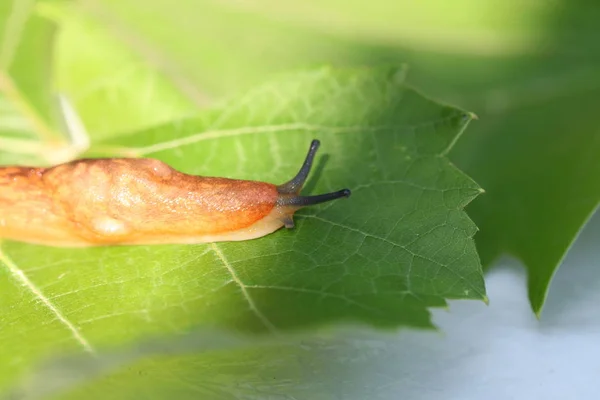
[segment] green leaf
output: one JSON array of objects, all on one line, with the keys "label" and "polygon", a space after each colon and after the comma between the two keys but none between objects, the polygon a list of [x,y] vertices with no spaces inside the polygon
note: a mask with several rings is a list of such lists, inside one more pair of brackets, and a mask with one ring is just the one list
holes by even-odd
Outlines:
[{"label": "green leaf", "polygon": [[596,100],[600,94],[600,87],[587,92],[555,98],[549,96],[539,102],[495,115],[486,115],[487,124],[475,127],[471,132],[472,136],[461,141],[451,157],[486,188],[486,194],[467,209],[481,230],[477,237],[478,249],[485,265],[490,265],[500,254],[507,253],[522,260],[528,268],[529,298],[534,311],[539,316],[546,298],[551,279],[578,233],[600,204],[600,129],[593,127],[597,119],[594,115]]},{"label": "green leaf", "polygon": [[[483,60],[471,65],[477,72],[469,74],[449,73],[449,80],[458,82],[461,74],[469,80],[485,71],[505,71],[505,78],[479,82],[481,88],[470,93],[445,95],[446,99],[475,111],[481,120],[458,143],[450,155],[451,159],[486,189],[486,194],[469,206],[467,210],[481,230],[476,240],[484,266],[489,267],[502,253],[521,259],[528,271],[528,295],[534,312],[540,318],[553,276],[581,230],[600,204],[600,133],[595,105],[600,95],[600,35],[596,27],[600,12],[595,1],[579,0],[554,7],[540,2],[528,25],[537,29],[529,54],[498,57],[493,67]],[[437,93],[424,77],[414,82],[432,93]]]},{"label": "green leaf", "polygon": [[0,350],[0,388],[6,386],[16,375],[29,369],[40,357],[54,353],[101,348],[127,344],[152,337],[178,334],[198,326],[251,334],[301,330],[341,322],[360,323],[382,327],[431,327],[428,308],[445,306],[445,299],[486,299],[480,263],[472,238],[477,230],[462,208],[480,193],[480,188],[444,157],[472,117],[466,112],[430,101],[404,84],[404,70],[393,68],[351,70],[320,69],[283,77],[203,114],[199,118],[168,124],[94,145],[91,152],[105,155],[132,154],[158,158],[187,173],[284,182],[297,172],[311,138],[321,139],[323,153],[306,192],[320,193],[348,187],[354,191],[350,199],[303,210],[296,215],[296,229],[279,231],[253,241],[195,245],[136,246],[80,249],[61,249],[6,242],[2,244],[2,270],[8,279],[0,280],[0,308],[7,311],[0,316],[0,323],[11,328],[0,330],[0,340],[10,353]]},{"label": "green leaf", "polygon": [[533,309],[539,316],[552,277],[563,257],[585,222],[598,206],[600,196],[598,144],[597,114],[592,108],[600,92],[600,38],[596,27],[600,9],[594,1],[579,0],[557,4],[540,1],[527,2],[462,0],[450,3],[442,0],[421,1],[418,6],[404,2],[372,1],[366,11],[362,1],[308,0],[300,3],[265,0],[238,2],[204,2],[200,5],[192,0],[181,0],[176,8],[167,0],[152,0],[139,7],[137,0],[104,0],[86,8],[89,18],[105,18],[104,31],[123,39],[132,36],[143,38],[146,44],[184,71],[189,82],[215,98],[233,93],[276,72],[310,64],[329,63],[336,65],[374,65],[382,62],[411,63],[410,82],[435,97],[474,111],[480,118],[473,130],[463,137],[450,157],[489,191],[471,206],[474,219],[483,229],[476,239],[485,264],[489,265],[499,254],[508,253],[521,259],[529,271],[529,295]]}]

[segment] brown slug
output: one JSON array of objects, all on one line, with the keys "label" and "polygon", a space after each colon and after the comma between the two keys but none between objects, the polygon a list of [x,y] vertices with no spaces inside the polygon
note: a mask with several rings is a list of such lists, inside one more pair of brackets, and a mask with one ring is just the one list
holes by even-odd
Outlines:
[{"label": "brown slug", "polygon": [[301,196],[300,192],[310,171],[320,141],[313,140],[305,160],[298,174],[288,182],[278,186],[270,183],[225,178],[194,176],[177,171],[159,160],[146,158],[124,158],[80,159],[48,168],[12,166],[0,167],[0,238],[59,247],[77,247],[109,245],[199,243],[248,240],[264,236],[282,227],[293,228],[293,214],[302,207],[350,196],[350,189],[314,196]]}]

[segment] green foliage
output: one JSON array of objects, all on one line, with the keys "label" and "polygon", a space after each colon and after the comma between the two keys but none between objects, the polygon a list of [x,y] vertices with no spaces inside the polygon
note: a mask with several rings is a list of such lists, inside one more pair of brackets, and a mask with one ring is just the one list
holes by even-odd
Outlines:
[{"label": "green foliage", "polygon": [[[295,173],[312,138],[322,139],[322,152],[305,193],[318,193],[348,187],[354,190],[350,199],[298,212],[295,229],[248,242],[190,246],[146,246],[69,250],[3,242],[0,253],[0,393],[10,388],[27,391],[54,380],[45,371],[29,386],[19,380],[48,357],[63,353],[76,354],[64,377],[90,362],[85,350],[99,354],[95,367],[63,387],[89,382],[71,396],[106,397],[106,388],[118,382],[120,398],[135,398],[142,389],[158,397],[162,390],[192,397],[200,393],[226,399],[248,394],[234,384],[240,379],[258,391],[272,375],[293,383],[274,392],[315,398],[313,389],[294,384],[304,372],[292,362],[302,356],[297,346],[233,351],[226,343],[220,353],[202,354],[213,346],[184,348],[178,356],[160,354],[153,346],[128,358],[126,349],[157,337],[172,347],[188,330],[208,344],[216,337],[204,328],[262,336],[273,332],[304,332],[341,323],[358,323],[381,327],[431,327],[427,308],[444,306],[450,298],[486,299],[481,270],[472,238],[477,230],[462,209],[481,192],[474,178],[487,192],[466,208],[482,231],[474,238],[485,265],[506,251],[522,260],[529,270],[529,293],[534,312],[540,313],[553,272],[600,199],[600,133],[594,108],[599,93],[598,7],[583,0],[551,6],[546,2],[458,1],[428,0],[417,6],[383,0],[372,2],[328,0],[293,2],[262,0],[244,2],[214,1],[121,0],[43,1],[8,0],[0,3],[0,164],[49,164],[81,154],[66,136],[56,108],[55,91],[66,95],[87,127],[92,143],[88,156],[129,154],[157,157],[188,173],[283,182]],[[406,85],[406,80],[431,95],[479,114],[468,134],[461,135],[473,115],[429,100]],[[127,361],[136,365],[93,381],[107,348],[117,349],[105,366],[109,371]],[[201,375],[208,387],[167,379],[171,370],[195,383]],[[374,67],[410,63],[410,75],[403,69]],[[304,70],[279,77],[280,71]],[[467,175],[452,166],[449,156]]]},{"label": "green foliage", "polygon": [[449,298],[486,299],[481,268],[472,237],[477,230],[462,208],[480,193],[479,187],[444,158],[473,116],[466,112],[430,101],[404,84],[405,72],[401,67],[351,70],[319,69],[284,76],[197,116],[172,122],[92,143],[89,155],[116,156],[126,154],[158,158],[187,173],[284,182],[296,173],[311,139],[319,138],[327,157],[321,157],[307,191],[317,193],[349,187],[354,191],[351,199],[297,212],[295,230],[281,231],[253,241],[199,245],[134,246],[81,249],[64,249],[4,242],[0,254],[5,279],[0,282],[2,297],[2,339],[0,385],[5,387],[48,355],[80,351],[95,352],[158,337],[180,334],[200,326],[241,333],[278,333],[343,322],[360,322],[382,327],[431,327],[428,308],[444,306]]},{"label": "green foliage", "polygon": [[[409,2],[373,1],[365,9],[363,1],[316,0],[288,3],[271,0],[204,2],[199,6],[195,0],[181,0],[175,9],[168,0],[154,0],[139,8],[136,0],[85,1],[80,16],[101,26],[106,37],[115,38],[145,61],[150,71],[163,71],[182,94],[191,93],[206,100],[236,93],[270,77],[276,72],[322,63],[344,66],[378,65],[382,63],[408,63],[412,69],[407,80],[430,95],[473,111],[481,118],[459,142],[449,157],[488,192],[468,208],[482,232],[476,239],[485,266],[505,252],[521,259],[529,271],[529,293],[533,310],[539,315],[553,274],[581,227],[598,206],[600,195],[600,158],[594,156],[600,150],[597,117],[593,107],[600,92],[600,36],[596,27],[600,9],[593,0],[564,1],[554,5],[540,0],[524,3],[520,1],[428,0],[415,5]],[[126,98],[138,95],[123,89],[120,94]],[[88,83],[102,77],[88,74]]]}]

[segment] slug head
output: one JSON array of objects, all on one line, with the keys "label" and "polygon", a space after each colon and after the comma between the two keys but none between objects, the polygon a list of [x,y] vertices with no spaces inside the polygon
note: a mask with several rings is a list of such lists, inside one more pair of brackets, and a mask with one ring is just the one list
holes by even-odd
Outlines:
[{"label": "slug head", "polygon": [[343,189],[339,191],[312,196],[301,196],[300,192],[306,181],[312,167],[313,161],[320,144],[319,140],[312,140],[309,150],[304,162],[296,176],[289,181],[276,187],[278,194],[277,206],[284,208],[289,211],[285,213],[284,222],[286,228],[293,228],[294,224],[292,216],[295,211],[306,206],[314,205],[345,197],[349,197],[352,192],[348,189]]}]

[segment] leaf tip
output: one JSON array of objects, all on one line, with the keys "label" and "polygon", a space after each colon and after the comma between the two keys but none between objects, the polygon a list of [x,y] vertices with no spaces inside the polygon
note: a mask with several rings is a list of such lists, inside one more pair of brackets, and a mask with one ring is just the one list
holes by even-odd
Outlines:
[{"label": "leaf tip", "polygon": [[540,321],[542,316],[544,302],[540,303],[535,303],[531,302],[531,306],[537,320]]},{"label": "leaf tip", "polygon": [[486,306],[489,306],[489,297],[486,295],[485,294],[482,298],[482,300]]},{"label": "leaf tip", "polygon": [[466,112],[464,116],[470,120],[479,120],[479,118],[475,113],[471,112]]}]

